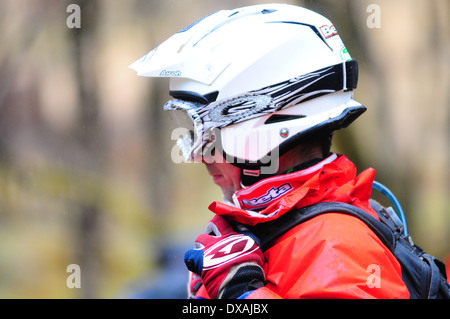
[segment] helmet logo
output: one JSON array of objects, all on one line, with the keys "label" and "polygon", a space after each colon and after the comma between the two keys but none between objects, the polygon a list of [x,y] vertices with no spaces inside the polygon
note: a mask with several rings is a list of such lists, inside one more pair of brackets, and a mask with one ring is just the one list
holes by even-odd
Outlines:
[{"label": "helmet logo", "polygon": [[160,76],[170,77],[181,76],[182,74],[182,72],[178,70],[174,71],[166,70],[162,70],[159,75]]},{"label": "helmet logo", "polygon": [[326,25],[319,27],[319,29],[324,37],[326,39],[330,38],[336,35],[338,35],[338,33],[336,29],[333,25],[329,26]]}]

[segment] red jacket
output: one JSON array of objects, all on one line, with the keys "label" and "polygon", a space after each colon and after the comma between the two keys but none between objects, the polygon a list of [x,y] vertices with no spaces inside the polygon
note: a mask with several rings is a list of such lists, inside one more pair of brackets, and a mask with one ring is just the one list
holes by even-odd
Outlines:
[{"label": "red jacket", "polygon": [[[359,218],[337,213],[329,213],[314,218],[295,227],[277,239],[273,245],[263,253],[266,260],[265,267],[266,285],[250,294],[248,298],[409,298],[409,293],[401,278],[401,268],[397,260],[372,231]],[[305,170],[269,178],[236,192],[234,200],[238,208],[218,202],[212,203],[209,208],[216,214],[248,225],[252,225],[277,218],[292,209],[328,201],[338,201],[355,205],[377,218],[368,201],[371,195],[372,185],[375,173],[374,169],[367,169],[356,177],[356,168],[345,156],[333,154],[323,161]],[[208,298],[205,290],[201,288],[198,293],[198,297]]]}]

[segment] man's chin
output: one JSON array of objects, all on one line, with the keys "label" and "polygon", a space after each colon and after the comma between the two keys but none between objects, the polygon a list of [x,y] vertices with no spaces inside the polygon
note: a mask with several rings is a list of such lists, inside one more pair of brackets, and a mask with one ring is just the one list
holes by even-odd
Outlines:
[{"label": "man's chin", "polygon": [[224,178],[222,175],[214,175],[213,178],[213,182],[217,185],[223,188]]}]

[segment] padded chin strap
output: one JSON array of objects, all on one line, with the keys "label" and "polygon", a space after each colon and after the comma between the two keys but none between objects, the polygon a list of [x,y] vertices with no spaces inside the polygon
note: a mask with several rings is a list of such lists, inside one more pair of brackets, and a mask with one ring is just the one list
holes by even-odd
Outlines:
[{"label": "padded chin strap", "polygon": [[241,168],[241,185],[247,187],[245,186],[250,186],[261,180],[276,175],[274,174],[261,174],[261,168],[255,169],[249,169]]},{"label": "padded chin strap", "polygon": [[246,187],[252,185],[261,180],[278,175],[288,174],[294,172],[302,170],[310,167],[324,160],[324,158],[317,158],[310,160],[300,164],[280,174],[275,173],[273,174],[261,174],[262,167],[249,169],[247,168],[241,168],[241,185]]},{"label": "padded chin strap", "polygon": [[268,161],[270,162],[266,164],[260,164],[244,165],[240,164],[238,167],[242,170],[240,171],[241,181],[241,185],[245,187],[250,186],[261,180],[277,175],[278,171],[278,165],[275,165],[275,167],[272,167],[272,161]]}]

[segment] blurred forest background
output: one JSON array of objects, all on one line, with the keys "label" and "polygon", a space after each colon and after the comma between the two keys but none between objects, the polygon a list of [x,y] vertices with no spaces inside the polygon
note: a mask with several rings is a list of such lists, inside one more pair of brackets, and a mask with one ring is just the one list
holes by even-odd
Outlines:
[{"label": "blurred forest background", "polygon": [[[450,2],[446,0],[308,0],[300,1],[188,0],[0,0],[0,298],[184,298],[185,274],[182,256],[212,215],[206,208],[211,201],[221,199],[220,190],[212,182],[201,164],[174,164],[169,154],[176,143],[170,138],[171,126],[161,107],[168,98],[168,81],[137,77],[128,66],[173,34],[194,21],[217,10],[267,2],[282,2],[300,5],[318,11],[334,23],[350,53],[360,63],[360,79],[355,98],[368,107],[368,111],[349,128],[337,133],[333,151],[347,154],[357,165],[359,171],[371,166],[377,170],[377,180],[390,187],[400,200],[405,210],[414,240],[427,251],[441,258],[450,253],[450,180],[449,175],[450,107]],[[68,288],[66,281],[70,263],[81,266],[81,288]],[[81,28],[68,28],[66,21],[71,13],[66,11],[71,3],[81,5]],[[369,28],[367,22],[371,13],[367,11],[369,4],[377,4],[381,10],[380,28]]]}]

